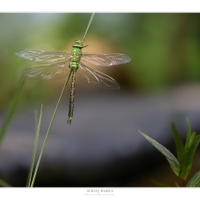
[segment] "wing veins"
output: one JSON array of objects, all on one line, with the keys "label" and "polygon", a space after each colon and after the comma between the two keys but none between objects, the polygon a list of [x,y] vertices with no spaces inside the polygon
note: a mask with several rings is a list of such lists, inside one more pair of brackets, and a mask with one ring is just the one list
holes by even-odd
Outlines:
[{"label": "wing veins", "polygon": [[127,55],[119,53],[107,54],[98,54],[84,53],[81,58],[81,59],[83,62],[97,66],[110,66],[124,64],[130,62],[131,59]]},{"label": "wing veins", "polygon": [[28,68],[24,70],[20,73],[20,76],[27,78],[35,79],[46,80],[51,80],[60,79],[66,77],[69,72],[70,68],[67,66],[69,66],[68,62],[60,62],[62,63],[58,63],[49,65],[43,65],[33,66]]},{"label": "wing veins", "polygon": [[71,54],[70,52],[60,51],[52,51],[34,50],[28,50],[24,49],[26,50],[21,50],[17,52],[16,51],[16,55],[24,59],[32,61],[32,62],[48,64],[49,63],[53,63],[67,61],[71,58]]},{"label": "wing veins", "polygon": [[97,70],[95,70],[87,66],[81,62],[79,64],[79,69],[77,70],[77,74],[82,81],[87,83],[90,84],[95,84],[99,87],[105,89],[118,90],[120,87],[116,80],[113,78]]}]

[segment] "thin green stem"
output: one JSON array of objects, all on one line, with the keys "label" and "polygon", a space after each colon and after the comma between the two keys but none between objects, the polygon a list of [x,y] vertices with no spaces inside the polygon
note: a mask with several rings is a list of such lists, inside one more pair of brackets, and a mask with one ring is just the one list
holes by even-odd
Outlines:
[{"label": "thin green stem", "polygon": [[[26,186],[29,187],[30,187],[31,183],[32,176],[33,174],[33,170],[35,162],[36,155],[38,143],[40,131],[42,118],[43,106],[44,105],[41,105],[40,114],[37,127],[36,132],[34,144],[32,156],[30,169],[29,172]],[[37,113],[35,113],[36,118],[35,116],[36,119],[37,117]]]},{"label": "thin green stem", "polygon": [[20,96],[23,86],[24,82],[24,79],[20,79],[19,83],[18,84],[17,90],[13,98],[13,100],[10,107],[8,111],[8,113],[2,127],[0,131],[0,145],[2,142],[8,127],[16,110]]},{"label": "thin green stem", "polygon": [[34,185],[34,184],[38,170],[43,154],[45,148],[49,135],[51,128],[53,124],[53,122],[55,118],[59,105],[65,90],[71,75],[71,70],[67,78],[62,90],[60,95],[58,101],[54,110],[54,112],[47,131],[45,137],[41,150],[39,156],[36,166],[30,186],[33,187]]},{"label": "thin green stem", "polygon": [[84,43],[86,36],[92,21],[95,14],[96,13],[92,13],[90,19],[90,20],[87,27],[84,35],[82,41],[82,43]]}]

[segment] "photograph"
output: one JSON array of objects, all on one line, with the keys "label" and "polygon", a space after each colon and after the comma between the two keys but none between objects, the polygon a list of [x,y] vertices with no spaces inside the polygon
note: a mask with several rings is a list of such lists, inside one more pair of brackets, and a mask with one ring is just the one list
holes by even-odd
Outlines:
[{"label": "photograph", "polygon": [[[0,145],[0,189],[5,193],[14,188],[23,189],[28,196],[41,189],[44,194],[48,193],[52,197],[59,193],[67,196],[63,199],[67,199],[68,194],[81,199],[99,198],[112,199],[128,195],[131,199],[143,193],[148,198],[156,193],[163,196],[163,192],[168,194],[168,189],[180,188],[179,193],[184,195],[184,187],[193,188],[189,193],[200,186],[200,151],[199,146],[200,134],[200,12],[111,12],[103,11],[97,12],[92,12],[86,11],[62,12],[27,12],[0,12]],[[26,191],[29,187],[34,187],[34,191]],[[21,193],[18,189],[16,196]]]}]

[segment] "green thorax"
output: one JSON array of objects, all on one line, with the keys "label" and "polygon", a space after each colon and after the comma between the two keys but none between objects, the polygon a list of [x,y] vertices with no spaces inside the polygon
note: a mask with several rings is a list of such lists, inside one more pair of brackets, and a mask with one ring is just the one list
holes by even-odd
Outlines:
[{"label": "green thorax", "polygon": [[72,45],[72,49],[71,54],[72,54],[71,61],[71,68],[74,72],[75,71],[78,69],[78,64],[81,58],[82,54],[82,48],[84,47],[81,41],[79,40],[78,40]]}]

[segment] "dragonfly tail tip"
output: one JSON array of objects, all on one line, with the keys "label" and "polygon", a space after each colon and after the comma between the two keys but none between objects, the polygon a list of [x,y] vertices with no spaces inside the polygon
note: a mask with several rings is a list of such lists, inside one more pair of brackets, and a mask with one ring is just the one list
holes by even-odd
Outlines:
[{"label": "dragonfly tail tip", "polygon": [[71,125],[72,118],[68,118],[67,123],[67,124]]}]

